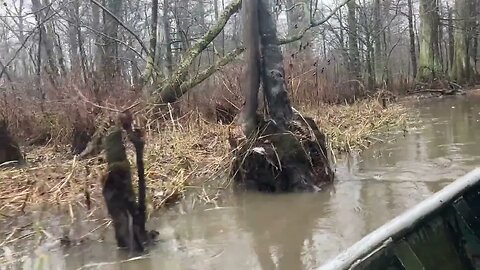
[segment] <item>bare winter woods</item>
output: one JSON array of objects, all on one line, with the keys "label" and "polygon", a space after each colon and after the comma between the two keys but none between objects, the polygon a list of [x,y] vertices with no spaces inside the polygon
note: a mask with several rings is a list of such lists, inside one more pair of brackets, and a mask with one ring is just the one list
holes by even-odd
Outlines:
[{"label": "bare winter woods", "polygon": [[[64,134],[74,134],[80,142],[83,136],[91,135],[96,119],[87,115],[98,114],[102,106],[112,108],[131,105],[131,101],[143,95],[150,104],[170,104],[177,112],[182,108],[201,108],[207,116],[214,116],[216,111],[235,113],[242,104],[242,75],[244,45],[242,39],[241,0],[157,0],[147,1],[117,0],[2,0],[0,11],[0,71],[1,115],[18,137],[46,141],[52,137],[65,138]],[[315,106],[327,102],[350,102],[361,97],[370,96],[380,89],[400,93],[415,89],[446,88],[474,83],[477,75],[479,20],[479,4],[474,0],[352,0],[348,1],[282,0],[271,2],[269,9],[273,14],[284,56],[289,93],[293,103],[308,103]],[[216,117],[226,121],[224,114]],[[77,129],[82,131],[77,133],[67,132]]]}]

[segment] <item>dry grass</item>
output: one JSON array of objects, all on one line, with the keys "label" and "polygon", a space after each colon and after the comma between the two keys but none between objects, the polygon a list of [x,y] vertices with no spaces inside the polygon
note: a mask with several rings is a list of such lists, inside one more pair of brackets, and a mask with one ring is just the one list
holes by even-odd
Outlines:
[{"label": "dry grass", "polygon": [[[226,187],[229,181],[224,176],[230,164],[230,151],[227,141],[229,127],[204,121],[199,115],[192,113],[186,121],[178,122],[172,121],[159,132],[148,131],[145,157],[149,194],[149,210],[157,209],[181,199],[189,190],[203,202],[210,202],[214,200],[208,196],[205,187],[218,190]],[[87,208],[88,203],[94,208],[103,206],[99,180],[105,169],[102,155],[98,157],[79,161],[68,153],[67,147],[47,146],[48,147],[33,148],[27,151],[28,166],[17,169],[0,169],[0,215],[6,216],[19,214],[40,204],[55,205],[72,205]],[[365,101],[350,105],[326,105],[319,108],[302,108],[303,113],[314,117],[317,123],[328,136],[331,148],[338,151],[358,150],[366,147],[375,140],[373,136],[386,128],[405,124],[406,110],[400,105],[391,105],[388,109],[384,109],[375,101]],[[134,161],[132,149],[128,149],[130,160]]]},{"label": "dry grass", "polygon": [[306,108],[302,110],[307,114],[314,115],[318,125],[327,136],[331,149],[337,152],[361,150],[367,148],[370,144],[380,140],[375,136],[391,127],[400,127],[405,128],[407,117],[406,109],[401,104],[392,104],[385,110],[378,102],[372,101],[360,101],[352,105],[344,105],[326,106],[321,109]]}]

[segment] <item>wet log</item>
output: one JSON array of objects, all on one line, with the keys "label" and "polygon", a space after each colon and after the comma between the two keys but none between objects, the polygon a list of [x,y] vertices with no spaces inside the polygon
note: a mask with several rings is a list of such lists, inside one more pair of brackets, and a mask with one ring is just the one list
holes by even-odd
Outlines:
[{"label": "wet log", "polygon": [[8,130],[7,127],[6,121],[0,119],[0,165],[7,163],[9,164],[13,163],[20,164],[24,163],[24,159],[19,146],[17,142],[13,139]]},{"label": "wet log", "polygon": [[287,128],[282,128],[273,121],[259,121],[257,135],[248,138],[244,136],[239,125],[235,130],[236,135],[232,136],[229,141],[233,151],[234,157],[231,169],[231,174],[236,184],[237,189],[239,188],[264,192],[308,192],[320,190],[322,186],[333,182],[334,174],[331,169],[325,144],[325,136],[317,127],[313,119],[294,113],[293,119],[287,123]]},{"label": "wet log", "polygon": [[102,180],[103,184],[103,188],[102,193],[107,206],[108,212],[113,222],[117,244],[121,248],[128,248],[135,251],[143,251],[146,244],[151,243],[157,233],[155,231],[147,232],[145,229],[145,221],[142,216],[137,202],[133,187],[129,161],[128,161],[123,142],[122,131],[119,127],[113,127],[108,132],[105,138],[105,147],[108,166],[108,171]]}]

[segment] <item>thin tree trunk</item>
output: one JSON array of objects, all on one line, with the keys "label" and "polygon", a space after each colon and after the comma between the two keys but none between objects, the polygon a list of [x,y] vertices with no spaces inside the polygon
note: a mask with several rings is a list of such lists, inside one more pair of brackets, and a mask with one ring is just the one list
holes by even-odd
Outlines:
[{"label": "thin tree trunk", "polygon": [[374,5],[374,21],[375,19],[374,26],[374,47],[375,55],[374,59],[375,71],[375,80],[377,85],[381,85],[383,82],[383,77],[382,79],[384,65],[383,52],[383,48],[381,40],[382,34],[382,19],[380,5],[380,0],[375,0]]},{"label": "thin tree trunk", "polygon": [[408,26],[409,30],[410,46],[410,53],[412,72],[413,78],[415,79],[417,75],[417,59],[416,52],[415,39],[415,35],[413,23],[414,19],[413,14],[413,9],[412,0],[408,0]]},{"label": "thin tree trunk", "polygon": [[[104,55],[102,43],[102,39],[101,35],[97,34],[95,40],[94,62],[94,69],[96,72],[100,72],[102,67],[102,60]],[[103,31],[100,22],[101,15],[100,8],[96,5],[92,4],[91,9],[92,7],[92,28],[96,31],[100,33]],[[78,40],[81,41],[81,39]]]},{"label": "thin tree trunk", "polygon": [[170,76],[173,72],[173,57],[172,53],[171,34],[171,30],[169,16],[169,0],[164,0],[163,5],[163,21],[165,40],[166,53],[165,56],[167,76]]},{"label": "thin tree trunk", "polygon": [[58,64],[60,69],[60,73],[63,77],[66,76],[67,70],[66,71],[65,59],[63,49],[61,45],[60,35],[57,34],[53,23],[49,27],[50,36],[55,37],[53,38],[54,44],[54,46],[56,50],[57,60],[58,58]]},{"label": "thin tree trunk", "polygon": [[348,8],[348,33],[349,55],[349,62],[350,76],[355,79],[360,79],[360,58],[358,44],[358,33],[357,29],[356,10],[356,2],[353,0],[348,2],[347,6]]},{"label": "thin tree trunk", "polygon": [[68,33],[69,47],[70,69],[74,70],[79,67],[74,67],[80,63],[79,50],[79,43],[77,30],[79,22],[78,23],[78,18],[77,14],[79,13],[78,8],[79,10],[79,0],[75,0],[70,3],[68,8],[69,16]]},{"label": "thin tree trunk", "polygon": [[[156,66],[155,62],[157,43],[157,37],[158,15],[158,0],[152,0],[151,21],[151,25],[150,42],[150,46],[147,58],[147,64],[145,69],[144,80],[145,84],[153,75],[153,79],[157,78],[155,72]],[[133,64],[132,66],[132,74],[133,72]]]},{"label": "thin tree trunk", "polygon": [[39,0],[32,0],[32,8],[35,12],[35,17],[37,21],[39,27],[39,31],[42,37],[41,38],[46,55],[47,59],[48,67],[49,67],[48,72],[50,81],[55,85],[55,78],[58,74],[58,70],[55,59],[53,42],[50,36],[48,36],[47,31],[45,25],[46,24],[45,19],[45,11],[42,10],[43,7]]},{"label": "thin tree trunk", "polygon": [[448,71],[451,73],[453,69],[454,57],[454,48],[455,50],[454,42],[455,44],[454,38],[454,34],[453,15],[453,9],[449,7],[448,20],[448,44],[449,42],[448,51]]},{"label": "thin tree trunk", "polygon": [[[120,63],[118,60],[118,44],[114,39],[118,39],[118,29],[119,25],[117,21],[110,16],[107,12],[103,11],[104,27],[104,32],[105,36],[103,38],[104,51],[103,64],[103,70],[106,82],[112,81],[120,72]],[[122,0],[107,0],[107,6],[108,10],[112,12],[117,18],[121,18],[122,10]]]}]

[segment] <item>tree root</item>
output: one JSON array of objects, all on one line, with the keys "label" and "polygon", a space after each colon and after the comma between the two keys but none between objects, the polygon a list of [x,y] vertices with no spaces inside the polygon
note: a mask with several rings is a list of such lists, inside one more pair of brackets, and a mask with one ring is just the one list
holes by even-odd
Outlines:
[{"label": "tree root", "polygon": [[231,169],[231,175],[238,186],[250,190],[256,190],[264,192],[318,191],[323,184],[333,183],[334,175],[329,163],[325,142],[325,137],[317,127],[313,119],[296,114],[285,129],[280,128],[272,121],[260,123],[257,134],[251,138],[246,138],[238,126],[230,136],[229,141],[233,149],[234,158]]}]

